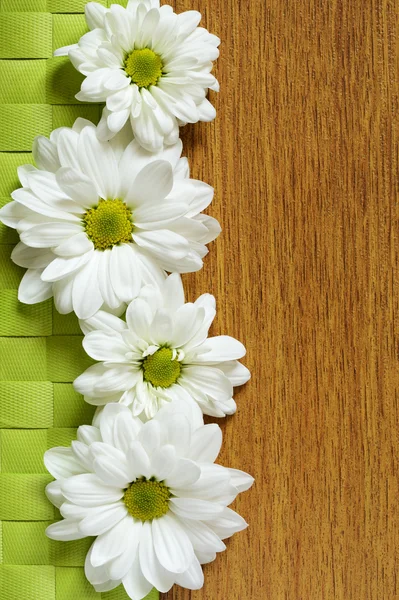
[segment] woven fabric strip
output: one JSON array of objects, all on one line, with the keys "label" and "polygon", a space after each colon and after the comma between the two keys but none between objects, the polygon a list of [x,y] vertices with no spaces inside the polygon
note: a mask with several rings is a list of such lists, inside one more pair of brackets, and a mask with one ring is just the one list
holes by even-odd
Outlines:
[{"label": "woven fabric strip", "polygon": [[[82,349],[79,327],[75,316],[61,316],[54,309],[52,300],[32,306],[22,305],[17,298],[17,289],[24,270],[11,263],[10,253],[17,240],[16,233],[0,224],[0,594],[1,600],[128,600],[122,586],[111,592],[98,594],[86,580],[82,568],[91,539],[72,542],[53,542],[44,535],[46,526],[61,517],[45,497],[44,487],[51,479],[43,466],[43,454],[47,448],[58,445],[68,445],[75,436],[77,425],[91,422],[93,411],[74,390],[71,383],[91,362]],[[80,86],[81,78],[67,59],[51,57],[55,48],[75,42],[86,30],[83,12],[85,3],[81,0],[0,0],[0,206],[10,201],[10,194],[18,185],[17,166],[32,162],[31,150],[33,138],[38,134],[48,135],[54,128],[71,125],[78,116],[97,122],[100,114],[100,106],[79,104],[74,97]],[[158,600],[159,594],[153,589],[147,600]]]}]

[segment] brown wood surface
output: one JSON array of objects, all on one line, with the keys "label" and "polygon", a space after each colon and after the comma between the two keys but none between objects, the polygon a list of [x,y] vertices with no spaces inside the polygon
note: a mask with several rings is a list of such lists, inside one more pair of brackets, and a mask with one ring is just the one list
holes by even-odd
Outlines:
[{"label": "brown wood surface", "polygon": [[205,588],[191,593],[176,587],[166,597],[170,600],[393,600],[399,597],[398,568],[399,539],[398,428],[398,297],[398,48],[399,4],[393,0],[181,0],[173,3],[177,10],[198,9],[203,13],[203,24],[223,39],[217,69],[222,93],[213,96],[219,114],[213,124],[198,124],[184,129],[185,150],[191,161],[193,176],[211,183],[217,192],[210,213],[220,219],[224,232],[211,247],[202,272],[184,278],[190,299],[208,290],[217,296],[219,313],[213,332],[230,334],[245,342],[248,352],[246,363],[254,378],[237,393],[238,414],[220,423],[225,435],[220,463],[250,471],[256,478],[256,486],[237,500],[234,507],[249,521],[250,529],[235,536],[214,563],[205,567]]}]

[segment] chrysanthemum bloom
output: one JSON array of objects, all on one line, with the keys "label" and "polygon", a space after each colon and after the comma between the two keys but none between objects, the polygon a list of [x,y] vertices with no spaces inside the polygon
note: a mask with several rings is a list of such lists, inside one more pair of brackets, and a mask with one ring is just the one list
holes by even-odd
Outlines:
[{"label": "chrysanthemum bloom", "polygon": [[206,244],[215,238],[221,230],[216,220],[200,213],[212,200],[213,188],[199,181],[189,179],[187,160],[180,158],[182,145],[180,141],[157,154],[150,154],[134,141],[122,132],[110,142],[100,142],[96,135],[96,129],[90,122],[79,119],[73,128],[61,128],[52,133],[49,140],[43,137],[36,138],[33,151],[38,169],[29,165],[18,169],[22,187],[11,194],[14,200],[0,210],[0,220],[17,230],[21,240],[12,253],[13,262],[28,269],[20,284],[19,299],[29,305],[53,296],[59,313],[75,312],[80,318],[88,318],[104,305],[114,309],[136,297],[143,284],[159,285],[165,279],[165,272],[190,272],[202,268],[202,258],[207,252]]},{"label": "chrysanthemum bloom", "polygon": [[209,328],[216,314],[214,296],[205,293],[193,303],[184,303],[184,293],[180,276],[174,273],[164,281],[160,288],[145,285],[137,299],[133,300],[126,310],[126,321],[102,311],[80,325],[86,334],[82,345],[92,358],[102,362],[91,367],[75,380],[75,388],[84,395],[87,402],[97,405],[103,405],[109,402],[119,402],[131,406],[135,416],[143,412],[150,419],[165,402],[180,398],[188,402],[196,401],[205,414],[221,417],[235,412],[236,406],[233,396],[233,387],[245,383],[250,376],[247,368],[237,361],[246,354],[244,345],[230,336],[207,337]]},{"label": "chrysanthemum bloom", "polygon": [[56,50],[55,55],[68,55],[77,70],[86,76],[76,99],[89,102],[106,102],[99,130],[100,139],[111,139],[129,120],[135,136],[141,145],[151,151],[160,150],[164,144],[174,144],[179,136],[179,125],[213,120],[216,114],[215,109],[206,97],[208,89],[219,91],[218,82],[210,72],[214,61],[219,55],[218,47],[220,40],[205,29],[197,27],[202,15],[196,11],[188,11],[177,15],[169,5],[159,7],[159,0],[129,0],[126,9],[116,4],[107,9],[97,3],[89,2],[85,8],[87,23],[91,31],[83,36],[78,43]]},{"label": "chrysanthemum bloom", "polygon": [[54,448],[45,453],[45,465],[56,480],[47,486],[47,496],[59,508],[64,519],[48,527],[47,534],[51,539],[67,541],[92,536],[96,538],[86,558],[85,574],[97,591],[108,591],[122,583],[132,600],[141,600],[153,587],[166,593],[175,583],[190,589],[199,589],[203,584],[202,564],[214,561],[217,552],[225,550],[224,539],[245,528],[247,524],[239,515],[227,507],[241,491],[248,490],[254,479],[246,473],[214,464],[221,445],[222,437],[220,428],[214,424],[204,426],[198,406],[190,407],[190,417],[185,416],[187,405],[176,402],[159,411],[155,419],[144,424],[122,405],[108,405],[101,416],[98,426],[81,426],[71,448]]}]

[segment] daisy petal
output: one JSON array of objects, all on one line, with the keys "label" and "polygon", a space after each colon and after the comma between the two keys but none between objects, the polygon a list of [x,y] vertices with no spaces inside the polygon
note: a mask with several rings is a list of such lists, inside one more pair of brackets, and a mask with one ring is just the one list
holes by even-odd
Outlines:
[{"label": "daisy petal", "polygon": [[73,454],[71,448],[61,447],[57,447],[46,451],[44,455],[44,463],[47,469],[56,479],[69,477],[75,475],[80,474],[84,472],[84,468],[80,462],[76,458]]},{"label": "daisy petal", "polygon": [[78,146],[78,138],[79,140],[78,132],[68,128],[63,128],[58,137],[57,142],[57,148],[61,166],[65,168],[71,168],[78,171],[80,171],[78,154],[77,150]]},{"label": "daisy petal", "polygon": [[119,180],[117,163],[113,151],[109,145],[98,140],[94,129],[90,127],[85,127],[79,135],[78,146],[78,153],[81,169],[95,185],[98,195],[104,199],[116,199],[118,192],[118,184]]},{"label": "daisy petal", "polygon": [[53,283],[52,286],[54,296],[54,300],[55,306],[57,310],[60,314],[67,314],[73,311],[72,295],[73,281],[73,274],[70,276]]},{"label": "daisy petal", "polygon": [[111,404],[104,409],[99,425],[103,442],[105,442],[109,447],[109,451],[112,450],[116,454],[123,457],[123,453],[119,449],[115,448],[115,425],[117,420],[120,415],[128,414],[129,412],[128,407],[118,404]]},{"label": "daisy petal", "polygon": [[216,117],[216,110],[212,104],[206,99],[204,99],[198,107],[199,117],[200,120],[204,122],[209,122],[213,121]]},{"label": "daisy petal", "polygon": [[56,480],[51,482],[46,486],[45,491],[47,497],[53,505],[59,508],[63,504],[65,499],[62,494],[61,487],[61,480]]},{"label": "daisy petal", "polygon": [[144,339],[148,336],[150,324],[152,320],[152,312],[147,302],[140,298],[137,298],[130,303],[126,312],[126,320],[130,329],[135,332],[137,336]]},{"label": "daisy petal", "polygon": [[53,250],[56,255],[65,258],[80,256],[94,249],[93,243],[89,240],[85,232],[81,232],[74,235],[63,242]]},{"label": "daisy petal", "polygon": [[90,450],[93,460],[100,459],[104,459],[108,461],[108,465],[111,462],[118,465],[118,469],[121,468],[126,469],[127,463],[124,453],[122,452],[113,445],[113,432],[115,419],[109,417],[110,413],[104,410],[100,419],[100,426],[101,438],[105,441],[95,442],[90,446]]},{"label": "daisy petal", "polygon": [[143,425],[138,436],[138,440],[140,441],[148,456],[151,456],[156,449],[158,449],[161,443],[161,427],[159,423],[152,420]]},{"label": "daisy petal", "polygon": [[167,431],[167,442],[175,446],[177,453],[181,456],[185,456],[191,440],[191,429],[190,424],[187,418],[184,414],[177,414],[165,415],[163,422],[165,424]]},{"label": "daisy petal", "polygon": [[144,576],[140,567],[140,562],[138,556],[129,570],[126,575],[123,579],[123,585],[129,597],[133,600],[141,600],[149,594],[153,586]]},{"label": "daisy petal", "polygon": [[92,463],[92,458],[89,447],[85,444],[78,440],[73,440],[71,444],[72,453],[76,460],[81,464],[83,468],[78,472],[82,473],[86,471],[92,471],[93,466]]},{"label": "daisy petal", "polygon": [[52,222],[33,226],[29,229],[21,233],[21,239],[26,245],[37,248],[48,248],[57,246],[68,238],[81,232],[82,228],[80,226],[73,223],[61,222]]},{"label": "daisy petal", "polygon": [[168,262],[169,258],[175,261],[178,261],[186,257],[190,249],[188,241],[184,237],[166,229],[162,229],[154,231],[140,231],[133,233],[133,239],[140,247],[146,250],[160,261],[161,264],[166,265]]},{"label": "daisy petal", "polygon": [[226,549],[225,545],[211,528],[203,522],[185,519],[183,519],[182,522],[185,530],[190,539],[195,551],[204,552],[220,552]]},{"label": "daisy petal", "polygon": [[196,590],[201,589],[204,583],[204,577],[202,569],[197,557],[194,556],[193,560],[188,570],[176,576],[176,583],[181,586],[188,589],[192,590]]},{"label": "daisy petal", "polygon": [[168,161],[174,169],[178,163],[182,150],[182,143],[180,139],[174,144],[163,149],[158,153],[152,153],[147,151],[138,144],[137,140],[133,140],[126,148],[123,153],[119,165],[119,169],[121,181],[121,197],[124,198],[138,174],[148,164],[157,160]]},{"label": "daisy petal", "polygon": [[100,430],[96,427],[87,425],[81,425],[77,431],[77,439],[81,442],[88,445],[101,440]]},{"label": "daisy petal", "polygon": [[74,311],[79,319],[84,319],[89,318],[99,310],[103,303],[103,299],[100,292],[98,282],[98,271],[99,257],[97,252],[93,252],[91,258],[85,266],[76,274],[73,285],[72,295]]},{"label": "daisy petal", "polygon": [[[174,470],[176,466],[176,453],[174,447],[171,445],[165,445],[155,450],[151,459],[151,463],[152,469],[156,478],[160,481],[166,480],[168,477]],[[166,484],[169,486],[169,483]]]},{"label": "daisy petal", "polygon": [[77,45],[76,44],[72,44],[72,45],[65,46],[55,50],[53,53],[54,56],[64,56],[68,55],[69,51],[76,48]]},{"label": "daisy petal", "polygon": [[128,459],[131,465],[136,477],[144,476],[148,478],[152,476],[151,470],[151,466],[149,458],[141,443],[137,441],[132,443],[128,452]]},{"label": "daisy petal", "polygon": [[173,273],[166,279],[162,289],[163,296],[164,300],[164,304],[165,308],[175,311],[181,307],[184,303],[185,298],[184,295],[184,290],[181,278],[179,274]]},{"label": "daisy petal", "polygon": [[233,387],[230,382],[221,371],[213,367],[199,366],[189,366],[184,368],[181,378],[182,382],[187,383],[188,386],[192,386],[201,390],[211,397],[216,399],[227,400],[231,398],[233,394]]},{"label": "daisy petal", "polygon": [[171,402],[164,405],[158,412],[155,417],[156,420],[160,420],[161,422],[171,414],[180,413],[186,416],[190,425],[191,432],[204,425],[202,413],[197,403],[186,393],[184,389],[179,386],[175,386],[180,390],[178,396]]},{"label": "daisy petal", "polygon": [[182,347],[189,343],[191,339],[199,329],[205,319],[205,313],[204,309],[191,303],[186,303],[179,307],[174,316],[174,329],[172,341],[174,348]]},{"label": "daisy petal", "polygon": [[129,117],[129,109],[126,109],[115,112],[113,112],[108,116],[107,123],[110,131],[114,133],[118,133],[122,129]]},{"label": "daisy petal", "polygon": [[58,281],[80,269],[84,265],[88,262],[93,254],[92,250],[83,255],[69,258],[55,258],[42,273],[42,277],[43,281],[51,281],[53,282]]},{"label": "daisy petal", "polygon": [[[61,203],[54,202],[53,204],[48,204],[42,200],[27,188],[21,188],[12,192],[11,196],[21,207],[21,205],[30,211],[46,217],[60,221],[65,221],[80,224],[80,219],[67,210],[71,208],[70,200],[66,207]],[[6,205],[7,209],[10,205]],[[5,207],[1,210],[4,211]]]},{"label": "daisy petal", "polygon": [[193,485],[201,476],[201,468],[193,461],[186,459],[180,458],[176,463],[174,471],[167,475],[166,480],[167,486],[176,491],[187,486]]},{"label": "daisy petal", "polygon": [[147,521],[143,523],[142,536],[139,548],[140,567],[145,578],[160,592],[165,593],[169,591],[173,584],[175,579],[175,576],[164,568],[160,563],[155,553],[154,543],[152,533],[152,526],[151,522]]},{"label": "daisy petal", "polygon": [[117,525],[127,514],[127,509],[123,502],[119,502],[112,505],[94,507],[84,519],[79,524],[79,530],[87,536],[94,536],[101,535]]},{"label": "daisy petal", "polygon": [[77,208],[84,207],[82,212],[90,208],[98,202],[99,196],[91,179],[80,172],[69,167],[63,167],[57,171],[56,176],[57,181],[61,189],[77,203]]},{"label": "daisy petal", "polygon": [[20,302],[27,304],[34,304],[46,300],[52,296],[52,284],[42,281],[41,276],[43,271],[34,269],[28,269],[21,280],[18,291],[18,298]]},{"label": "daisy petal", "polygon": [[195,30],[199,23],[201,19],[201,13],[194,10],[189,10],[191,11],[186,11],[178,15],[178,23],[180,34],[181,35],[187,36]]},{"label": "daisy petal", "polygon": [[97,592],[102,593],[111,591],[118,587],[121,584],[121,580],[109,580],[101,584],[93,584],[94,590]]},{"label": "daisy petal", "polygon": [[67,541],[78,540],[87,536],[78,530],[78,521],[66,519],[60,521],[49,526],[46,530],[46,534],[50,539],[54,540],[63,541]]},{"label": "daisy petal", "polygon": [[223,512],[223,506],[216,503],[194,498],[171,498],[169,504],[171,511],[180,517],[196,520],[205,520],[214,519],[220,516]]},{"label": "daisy petal", "polygon": [[62,491],[64,495],[68,500],[81,506],[100,506],[104,504],[111,504],[118,501],[123,497],[124,491],[115,487],[104,485],[96,475],[92,474],[81,474],[69,478],[64,481],[62,485]]},{"label": "daisy petal", "polygon": [[[17,172],[19,181],[21,182],[22,186],[27,187],[29,186],[29,177],[30,173],[36,170],[37,170],[35,166],[31,165],[27,164],[29,165],[21,165],[17,167]],[[47,169],[50,170],[51,172],[51,169]]]},{"label": "daisy petal", "polygon": [[237,386],[245,384],[251,377],[250,372],[247,367],[246,367],[237,361],[229,361],[218,365],[218,367],[229,379],[233,386]]},{"label": "daisy petal", "polygon": [[102,566],[98,567],[93,566],[92,561],[92,555],[94,542],[86,556],[84,571],[87,579],[94,586],[107,584],[109,580],[108,575],[106,571]]},{"label": "daisy petal", "polygon": [[111,260],[112,250],[107,249],[101,254],[98,268],[99,288],[105,304],[111,309],[115,309],[121,307],[121,301],[115,293],[111,281]]},{"label": "daisy petal", "polygon": [[136,440],[140,430],[140,426],[138,421],[134,419],[131,412],[127,411],[116,416],[113,429],[114,443],[116,447],[126,454],[131,446]]},{"label": "daisy petal", "polygon": [[76,204],[70,200],[66,194],[60,189],[54,173],[47,171],[34,170],[27,173],[27,179],[28,185],[37,198],[38,198],[44,203],[60,211],[64,211],[68,213],[74,213],[76,208]]},{"label": "daisy petal", "polygon": [[[127,109],[130,105],[131,101],[131,87],[125,88],[114,93],[107,97],[107,102],[106,100],[107,108],[111,111],[115,111],[119,112],[119,111]],[[107,122],[108,118],[112,115],[108,115]]]},{"label": "daisy petal", "polygon": [[91,366],[74,381],[74,387],[76,391],[83,395],[93,395],[95,386],[98,381],[107,371],[106,367],[102,364],[96,364]]},{"label": "daisy petal", "polygon": [[135,220],[135,224],[138,228],[145,229],[163,228],[169,223],[175,221],[183,216],[187,213],[188,207],[186,203],[177,203],[169,202],[165,198],[160,206],[159,204],[153,205],[151,204],[147,206],[141,205],[136,209],[134,214]]},{"label": "daisy petal", "polygon": [[166,514],[160,519],[154,519],[152,522],[152,533],[154,546],[157,557],[162,566],[167,570],[173,573],[184,573],[189,567],[194,558],[194,550],[189,538],[180,524],[178,519],[170,514]]},{"label": "daisy petal", "polygon": [[246,350],[243,344],[234,338],[226,335],[220,335],[222,336],[211,337],[207,339],[204,345],[207,351],[198,355],[194,361],[197,362],[208,364],[223,362],[242,358],[246,354]]},{"label": "daisy petal", "polygon": [[162,201],[168,195],[172,188],[173,184],[173,174],[171,164],[164,160],[158,160],[148,163],[137,175],[130,187],[125,198],[126,203],[134,207],[138,205],[147,205],[149,201],[153,204]]},{"label": "daisy petal", "polygon": [[226,468],[219,465],[209,464],[202,464],[200,476],[195,483],[179,489],[178,496],[183,497],[201,499],[212,501],[216,501],[221,504],[226,505],[233,502],[238,492],[236,488],[231,483],[231,478],[229,473]]},{"label": "daisy petal", "polygon": [[192,435],[190,448],[188,456],[197,462],[212,463],[215,461],[220,451],[222,440],[222,433],[220,427],[216,424],[208,424],[196,430]]},{"label": "daisy petal", "polygon": [[114,246],[111,253],[110,262],[110,275],[113,289],[120,301],[127,302],[136,297],[140,290],[141,278],[134,255],[129,244],[122,244],[119,246]]},{"label": "daisy petal", "polygon": [[132,569],[137,557],[137,552],[141,538],[142,522],[134,519],[130,515],[126,518],[129,519],[129,524],[126,531],[127,540],[127,545],[124,551],[107,565],[107,571],[109,576],[113,579],[124,579],[129,573],[131,569]]},{"label": "daisy petal", "polygon": [[98,28],[102,27],[104,23],[104,19],[106,11],[105,7],[96,2],[88,2],[85,6],[85,16],[88,27],[92,30]]},{"label": "daisy petal", "polygon": [[207,523],[217,534],[221,539],[225,539],[232,536],[235,533],[243,530],[247,528],[248,526],[246,522],[242,517],[232,510],[226,507],[218,517],[210,519]]},{"label": "daisy petal", "polygon": [[85,350],[90,356],[96,360],[102,361],[125,362],[125,356],[128,351],[128,348],[119,334],[114,331],[112,333],[105,331],[98,330],[89,332],[85,337],[83,341],[83,346]]},{"label": "daisy petal", "polygon": [[231,477],[231,481],[232,485],[236,487],[239,492],[247,491],[252,486],[254,482],[254,478],[248,474],[242,471],[236,469],[228,468]]},{"label": "daisy petal", "polygon": [[113,368],[108,368],[101,379],[94,385],[94,396],[98,395],[105,396],[114,396],[118,391],[122,392],[129,389],[137,384],[141,374],[139,370],[135,371],[132,365],[126,364],[128,365],[118,365]]},{"label": "daisy petal", "polygon": [[127,488],[131,480],[130,472],[124,467],[123,463],[117,465],[113,460],[103,457],[94,460],[93,465],[94,471],[103,482],[109,485],[122,488]]},{"label": "daisy petal", "polygon": [[39,169],[54,172],[61,166],[59,161],[57,149],[56,145],[43,136],[38,136],[34,139],[32,151],[35,162]]}]

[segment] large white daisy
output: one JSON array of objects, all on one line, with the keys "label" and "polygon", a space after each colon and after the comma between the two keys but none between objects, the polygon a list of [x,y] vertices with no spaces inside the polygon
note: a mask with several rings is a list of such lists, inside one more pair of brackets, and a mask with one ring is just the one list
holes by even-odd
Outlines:
[{"label": "large white daisy", "polygon": [[125,407],[115,404],[106,406],[97,426],[81,426],[71,448],[59,447],[45,452],[45,465],[56,480],[47,486],[47,494],[52,503],[60,509],[63,520],[48,526],[47,535],[52,539],[66,541],[92,536],[96,538],[86,558],[85,574],[97,591],[109,591],[122,583],[131,600],[141,600],[153,588],[166,593],[175,583],[190,589],[199,589],[203,584],[202,564],[214,561],[217,552],[225,550],[224,539],[247,527],[245,520],[227,507],[241,491],[248,490],[254,479],[244,472],[214,464],[220,449],[222,438],[221,429],[216,424],[204,425],[199,408],[182,404],[177,401],[161,410],[153,420],[144,424]]},{"label": "large white daisy", "polygon": [[193,303],[185,303],[183,286],[179,274],[172,274],[157,288],[151,285],[143,287],[139,296],[128,305],[125,321],[102,310],[88,320],[80,323],[85,335],[83,346],[91,357],[102,362],[91,367],[74,381],[75,388],[84,395],[87,402],[100,406],[110,402],[119,402],[131,406],[135,416],[144,412],[147,418],[151,418],[164,403],[179,398],[189,402],[196,401],[205,414],[220,417],[236,412],[236,405],[233,397],[233,387],[245,383],[250,377],[248,369],[237,361],[247,353],[242,343],[229,336],[208,337],[209,328],[216,314],[214,296],[205,293]]},{"label": "large white daisy", "polygon": [[133,138],[128,127],[110,142],[99,142],[94,124],[79,118],[73,127],[54,130],[49,139],[41,137],[35,139],[33,153],[38,168],[28,165],[19,169],[19,177],[23,187],[11,193],[14,200],[0,210],[0,220],[17,230],[21,240],[12,253],[13,262],[28,269],[20,284],[19,299],[29,305],[53,296],[59,313],[75,312],[80,318],[88,318],[104,305],[114,309],[136,297],[143,284],[161,284],[166,272],[190,272],[202,268],[202,258],[208,251],[205,245],[219,235],[220,227],[216,220],[200,213],[212,201],[213,189],[202,182],[190,179],[187,159],[181,157],[182,145],[180,140],[165,150],[155,154],[147,153]]},{"label": "large white daisy", "polygon": [[78,43],[56,50],[55,55],[68,55],[77,70],[86,76],[76,99],[89,102],[106,102],[99,130],[100,139],[111,139],[129,119],[137,141],[150,151],[160,150],[164,144],[174,144],[179,136],[179,125],[213,120],[216,114],[215,109],[206,97],[208,89],[219,91],[218,82],[211,73],[213,62],[219,55],[218,46],[221,40],[203,28],[197,27],[202,15],[198,11],[189,11],[176,15],[171,7],[166,5],[159,7],[159,0],[129,0],[126,9],[116,4],[107,9],[100,4],[89,2],[85,8],[87,23],[91,31],[83,36]]}]

